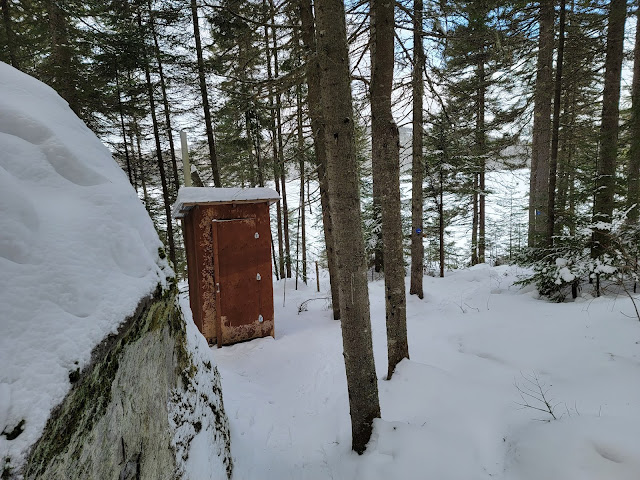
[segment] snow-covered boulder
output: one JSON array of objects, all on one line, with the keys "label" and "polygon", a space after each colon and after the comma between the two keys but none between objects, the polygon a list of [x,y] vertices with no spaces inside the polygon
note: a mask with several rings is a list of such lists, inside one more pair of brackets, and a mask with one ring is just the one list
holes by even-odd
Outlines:
[{"label": "snow-covered boulder", "polygon": [[98,139],[50,87],[0,62],[0,462],[1,478],[160,478],[189,477],[189,457],[197,457],[206,443],[209,471],[197,478],[220,478],[231,473],[228,424],[222,401],[219,377],[206,343],[191,324],[186,323],[177,305],[173,276],[152,223],[127,178]]}]

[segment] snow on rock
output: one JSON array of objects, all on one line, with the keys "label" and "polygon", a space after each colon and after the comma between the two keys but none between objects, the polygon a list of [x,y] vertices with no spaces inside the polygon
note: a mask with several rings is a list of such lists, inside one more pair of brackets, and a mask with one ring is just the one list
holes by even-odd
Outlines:
[{"label": "snow on rock", "polygon": [[28,449],[40,435],[52,408],[62,400],[70,387],[70,374],[87,365],[93,347],[109,334],[116,332],[120,323],[135,310],[140,300],[151,293],[173,273],[159,254],[161,244],[150,219],[125,175],[102,144],[51,88],[5,64],[0,62],[0,228],[0,409],[0,431],[11,432],[23,421],[24,431],[11,441],[6,434],[0,437],[0,459],[10,458],[13,466],[19,465]]},{"label": "snow on rock", "polygon": [[[177,459],[176,473],[186,479],[213,480],[231,477],[233,466],[229,453],[230,447],[228,421],[223,405],[219,373],[213,362],[213,357],[207,342],[188,315],[186,319],[186,342],[188,351],[191,352],[191,361],[196,367],[185,392],[174,390],[169,406],[169,422],[174,433],[172,443]],[[188,297],[182,296],[180,300],[182,311],[190,311]]]}]

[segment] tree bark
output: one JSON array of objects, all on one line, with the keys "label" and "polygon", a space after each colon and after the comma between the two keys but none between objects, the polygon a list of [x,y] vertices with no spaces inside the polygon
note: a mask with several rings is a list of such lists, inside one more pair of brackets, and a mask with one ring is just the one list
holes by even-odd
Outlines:
[{"label": "tree bark", "polygon": [[128,176],[130,182],[133,186],[134,182],[132,172],[131,163],[128,150],[127,139],[124,120],[124,114],[121,96],[121,92],[119,78],[119,71],[117,63],[116,59],[115,71],[116,91],[118,99],[118,106],[121,128],[122,136],[124,145],[125,153],[125,159]]},{"label": "tree bark", "polygon": [[440,273],[440,277],[444,279],[445,265],[445,226],[443,197],[444,189],[444,177],[443,166],[441,163],[439,171],[439,199],[438,203],[439,231],[439,255]]},{"label": "tree bark", "polygon": [[11,13],[8,0],[0,0],[0,7],[2,12],[7,44],[7,48],[9,53],[9,58],[12,66],[17,69],[20,69],[20,64],[18,60],[18,43],[16,40],[12,24]]},{"label": "tree bark", "polygon": [[640,7],[636,11],[637,19],[636,36],[634,50],[634,60],[632,86],[631,135],[631,142],[628,159],[628,176],[627,205],[628,212],[627,221],[628,225],[636,225],[640,217],[640,27]]},{"label": "tree bark", "polygon": [[486,150],[485,117],[485,100],[486,92],[484,55],[480,55],[477,67],[477,78],[478,82],[477,101],[476,136],[476,140],[478,152],[478,247],[478,263],[485,263],[486,238],[486,223],[485,204],[486,194],[485,190]]},{"label": "tree bark", "polygon": [[[626,16],[626,0],[612,0],[610,4],[609,23],[607,35],[607,49],[606,54],[602,117],[600,133],[600,152],[598,164],[593,219],[595,223],[599,222],[610,223],[612,219],[614,203],[615,175],[617,151],[621,71],[623,55],[624,27]],[[591,253],[594,258],[603,254],[607,249],[610,243],[609,231],[605,228],[595,228]]]},{"label": "tree bark", "polygon": [[412,94],[413,105],[412,120],[412,189],[411,210],[412,214],[411,233],[411,266],[410,295],[417,295],[421,300],[424,296],[423,287],[424,253],[423,234],[423,182],[424,174],[423,151],[423,95],[424,89],[422,71],[425,62],[422,35],[423,0],[414,0],[413,37],[414,51],[413,49]]},{"label": "tree bark", "polygon": [[[169,258],[172,263],[172,267],[176,267],[176,259],[171,212],[171,204],[170,200],[161,148],[159,131],[155,107],[155,102],[153,88],[151,81],[149,65],[146,53],[144,50],[147,46],[143,45],[143,61],[146,81],[154,134],[156,148],[157,160],[161,180],[167,228],[167,241],[169,248]],[[142,30],[142,23],[140,13],[138,11],[138,26]]]},{"label": "tree bark", "polygon": [[474,172],[473,177],[473,183],[472,206],[473,211],[472,222],[472,230],[471,247],[472,251],[471,260],[471,265],[477,265],[479,260],[478,253],[478,217],[479,219],[478,210],[478,185],[478,174]]},{"label": "tree bark", "polygon": [[358,169],[355,147],[355,137],[344,5],[343,0],[316,0],[317,39],[327,158],[327,169],[332,217],[334,227],[337,267],[339,281],[344,357],[348,388],[352,429],[352,449],[363,454],[372,432],[373,420],[380,417],[377,381],[373,354],[368,293],[367,269],[363,235],[360,228],[361,222]]},{"label": "tree bark", "polygon": [[141,183],[143,191],[143,197],[146,209],[150,213],[151,206],[150,205],[148,191],[146,183],[146,174],[143,163],[144,163],[141,147],[141,138],[140,140],[141,133],[137,121],[135,117],[133,117],[133,124],[136,138],[137,152],[137,157]]},{"label": "tree bark", "polygon": [[51,45],[51,52],[49,60],[51,67],[51,85],[67,102],[76,115],[81,116],[81,110],[76,87],[76,82],[77,74],[73,71],[72,60],[72,52],[69,44],[68,25],[68,21],[64,12],[56,1],[52,0],[47,0],[46,5],[48,14],[49,26],[49,33]]},{"label": "tree bark", "polygon": [[548,182],[550,151],[551,113],[551,105],[553,88],[552,73],[554,34],[554,2],[550,0],[540,0],[539,5],[540,15],[536,83],[534,98],[534,115],[530,185],[528,243],[530,247],[540,246],[544,243],[547,221],[546,221],[548,201]]},{"label": "tree bark", "polygon": [[331,292],[333,316],[336,321],[340,319],[340,305],[332,220],[328,192],[328,181],[326,173],[327,156],[324,140],[325,130],[322,115],[322,106],[320,82],[320,69],[316,52],[316,39],[312,5],[310,0],[300,0],[300,13],[302,32],[301,36],[306,52],[306,72],[308,88],[307,100],[309,105],[309,115],[311,123],[319,185],[323,227]]},{"label": "tree bark", "polygon": [[[272,78],[271,55],[271,51],[268,26],[266,24],[264,28],[265,50],[267,69],[267,77],[269,84],[270,122],[271,138],[272,142],[274,182],[276,190],[279,195],[281,192],[280,187],[279,160],[277,138],[276,117],[274,96],[271,84]],[[282,202],[278,201],[276,204],[278,247],[278,256],[279,274],[280,278],[285,278],[285,265],[283,239],[282,210]]]},{"label": "tree bark", "polygon": [[305,199],[305,160],[302,109],[302,98],[301,85],[297,85],[296,89],[297,111],[297,122],[298,150],[300,177],[300,209],[299,213],[301,229],[302,273],[303,282],[307,285],[306,248],[306,230],[305,207],[304,203]]},{"label": "tree bark", "polygon": [[256,134],[252,135],[254,144],[256,164],[258,187],[264,187],[264,177],[262,155],[261,147],[262,141],[261,128],[256,124]]},{"label": "tree bark", "polygon": [[[384,261],[382,233],[381,206],[382,201],[379,183],[373,182],[372,189],[372,202],[373,228],[373,236],[375,240],[373,247],[373,261],[374,271],[378,273],[384,270]],[[374,38],[376,25],[375,18],[375,10],[370,8],[370,39]],[[373,72],[375,66],[374,64],[376,57],[375,51],[376,45],[374,41],[369,41],[369,47],[371,62],[371,71]]]},{"label": "tree bark", "polygon": [[176,197],[180,186],[178,170],[171,124],[171,117],[166,85],[162,63],[161,54],[153,14],[151,1],[149,1],[148,6],[150,27],[154,42],[154,50],[158,67],[164,112],[166,127],[166,132],[169,142],[172,170]]},{"label": "tree bark", "polygon": [[138,177],[137,160],[135,155],[135,151],[134,134],[133,129],[130,127],[128,132],[129,136],[129,142],[131,150],[131,155],[130,157],[131,161],[132,173],[133,185],[138,195]]},{"label": "tree bark", "polygon": [[[247,138],[248,147],[249,167],[251,175],[250,181],[251,187],[255,187],[255,176],[254,159],[254,155],[253,151],[256,143],[253,138],[253,136],[249,110],[244,112],[245,122],[245,127]],[[244,180],[243,182],[243,188],[244,186]],[[244,173],[243,176],[244,179]]]},{"label": "tree bark", "polygon": [[548,204],[547,209],[548,214],[547,221],[547,230],[546,239],[549,247],[553,247],[553,240],[555,225],[555,213],[556,183],[558,159],[559,137],[560,113],[560,108],[562,89],[562,76],[564,49],[565,27],[565,0],[560,0],[559,32],[558,49],[556,64],[556,70],[554,90],[553,114],[551,151],[549,168]]},{"label": "tree bark", "polygon": [[[557,196],[555,210],[555,234],[562,234],[564,226],[569,226],[573,220],[568,211],[569,185],[571,175],[575,167],[573,164],[574,150],[573,144],[574,138],[574,132],[576,121],[575,86],[572,86],[565,94],[563,110],[561,121],[563,124],[563,134],[560,138],[561,147],[559,147],[558,158],[558,166],[559,170]],[[571,68],[570,57],[564,62],[567,68],[563,68],[563,76],[566,78],[571,78]]]},{"label": "tree bark", "polygon": [[[284,156],[281,110],[281,94],[277,91],[275,95],[276,105],[276,118],[278,146],[278,159],[281,184],[281,189],[283,217],[283,229],[285,244],[285,262],[287,278],[291,278],[292,274],[291,267],[291,254],[289,224],[286,188],[286,168]],[[274,61],[274,79],[277,80],[279,76],[278,45],[275,24],[275,9],[274,0],[269,0],[270,4],[271,18],[272,28],[271,28],[273,44],[272,52]]]},{"label": "tree bark", "polygon": [[406,307],[404,258],[403,258],[401,209],[399,175],[399,131],[392,114],[391,103],[394,63],[394,3],[387,0],[373,0],[371,4],[375,26],[373,30],[373,43],[375,44],[370,92],[372,120],[372,165],[374,188],[377,184],[382,199],[381,210],[385,289],[388,356],[388,379],[390,379],[398,363],[405,358],[409,358],[406,324]]},{"label": "tree bark", "polygon": [[194,34],[196,48],[198,71],[199,81],[203,106],[210,161],[212,169],[214,183],[215,187],[221,187],[221,182],[213,129],[210,111],[205,74],[204,61],[202,49],[197,6],[197,0],[191,0],[191,6]]}]

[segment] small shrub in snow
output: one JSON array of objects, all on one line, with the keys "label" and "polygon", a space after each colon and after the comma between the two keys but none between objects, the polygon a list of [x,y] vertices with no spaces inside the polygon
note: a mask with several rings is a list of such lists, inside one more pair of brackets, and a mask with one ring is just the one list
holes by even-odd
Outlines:
[{"label": "small shrub in snow", "polygon": [[541,296],[544,296],[555,302],[563,302],[570,292],[575,299],[581,281],[588,277],[590,254],[588,249],[580,246],[581,242],[577,242],[569,237],[552,248],[542,249],[532,249],[525,251],[520,259],[519,263],[533,268],[533,275],[520,276],[516,284],[523,285],[534,284]]},{"label": "small shrub in snow", "polygon": [[[521,374],[524,381],[521,385],[517,381],[513,381],[522,401],[516,404],[522,407],[542,412],[550,415],[553,420],[557,420],[558,418],[555,413],[555,408],[560,403],[554,403],[549,396],[549,387],[543,382],[541,382],[535,371],[530,375]],[[552,419],[541,419],[544,421],[549,421]]]},{"label": "small shrub in snow", "polygon": [[[601,222],[586,227],[576,236],[554,236],[554,247],[529,249],[522,252],[519,263],[533,268],[533,275],[521,276],[516,284],[523,285],[534,284],[541,295],[557,302],[565,301],[570,292],[574,299],[585,282],[593,285],[596,297],[610,289],[614,289],[617,294],[621,289],[630,295],[630,290],[636,291],[640,230],[637,226],[626,225],[623,217],[611,224],[607,224],[605,229]],[[606,251],[595,259],[591,257],[591,244],[592,232],[595,227],[609,231],[609,245]]]}]

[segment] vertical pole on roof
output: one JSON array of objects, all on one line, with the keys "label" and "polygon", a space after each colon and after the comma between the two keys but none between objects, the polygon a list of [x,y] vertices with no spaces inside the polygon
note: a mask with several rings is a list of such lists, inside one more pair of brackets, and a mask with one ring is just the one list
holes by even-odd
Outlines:
[{"label": "vertical pole on roof", "polygon": [[189,163],[189,159],[188,146],[186,132],[182,129],[180,133],[182,156],[185,186],[189,187],[192,185],[190,164]]}]

